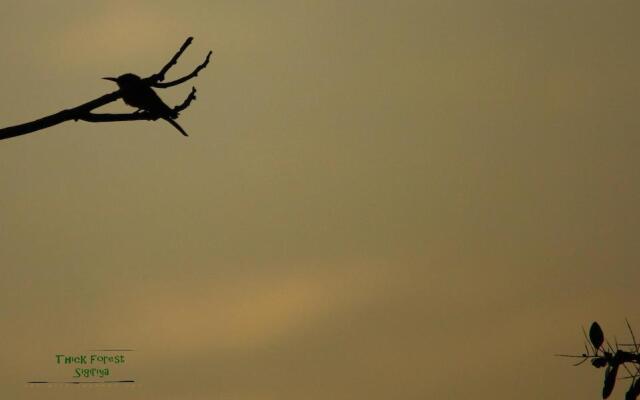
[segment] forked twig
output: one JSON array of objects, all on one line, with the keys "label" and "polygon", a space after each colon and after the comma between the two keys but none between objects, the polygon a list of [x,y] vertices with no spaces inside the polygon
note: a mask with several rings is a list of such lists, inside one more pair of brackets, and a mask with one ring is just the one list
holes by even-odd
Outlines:
[{"label": "forked twig", "polygon": [[181,78],[168,82],[157,82],[150,85],[157,88],[166,88],[178,85],[191,79],[197,76],[199,72],[207,66],[210,60],[212,54],[212,50],[207,55],[203,63],[198,66],[189,74]]},{"label": "forked twig", "polygon": [[177,113],[178,113],[189,107],[192,101],[196,99],[196,88],[192,86],[192,89],[190,93],[184,101],[183,103],[173,108],[173,110]]}]

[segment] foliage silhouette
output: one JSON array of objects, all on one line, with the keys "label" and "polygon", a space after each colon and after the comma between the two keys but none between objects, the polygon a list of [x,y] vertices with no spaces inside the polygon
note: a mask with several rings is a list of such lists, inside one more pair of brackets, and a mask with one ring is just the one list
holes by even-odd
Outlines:
[{"label": "foliage silhouette", "polygon": [[591,327],[589,333],[589,337],[593,346],[595,349],[599,349],[601,347],[604,342],[604,336],[603,332],[601,328],[597,322],[594,322]]},{"label": "foliage silhouette", "polygon": [[[139,79],[134,86],[120,83],[117,78],[110,78],[119,84],[119,90],[107,94],[83,104],[70,109],[66,109],[45,117],[29,122],[18,125],[0,129],[0,140],[6,139],[30,133],[50,127],[69,120],[95,122],[135,121],[144,120],[153,121],[160,118],[166,120],[183,134],[187,136],[185,131],[174,120],[178,118],[179,113],[187,108],[196,97],[196,90],[194,86],[182,104],[171,108],[164,104],[152,88],[166,88],[176,86],[197,76],[199,72],[208,65],[212,52],[208,53],[203,63],[197,66],[190,74],[168,82],[164,82],[166,73],[176,64],[178,59],[194,39],[190,36],[165,66],[157,73],[145,78],[140,78],[133,74],[124,74],[128,76],[132,75]],[[92,113],[94,109],[115,101],[121,98],[128,104],[138,108],[135,113],[121,114]]]},{"label": "foliage silhouette", "polygon": [[[589,360],[595,368],[601,368],[606,367],[603,387],[602,392],[602,398],[606,399],[612,394],[617,379],[631,379],[631,383],[625,395],[625,400],[636,400],[640,394],[640,345],[636,341],[634,333],[628,321],[626,321],[628,329],[631,335],[632,343],[628,344],[623,344],[615,342],[615,347],[605,340],[604,334],[600,326],[597,322],[593,322],[590,328],[588,340],[586,333],[583,331],[586,340],[585,347],[585,353],[578,355],[559,354],[558,356],[578,358],[583,359],[574,366],[580,365]],[[620,365],[623,367],[627,375],[621,378],[617,378]],[[606,348],[602,345],[606,342]],[[591,347],[586,347],[588,343]]]}]

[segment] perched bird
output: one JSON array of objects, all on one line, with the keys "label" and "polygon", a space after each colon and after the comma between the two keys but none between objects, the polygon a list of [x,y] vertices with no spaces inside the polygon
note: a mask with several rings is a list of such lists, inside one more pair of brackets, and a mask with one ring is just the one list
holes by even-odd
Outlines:
[{"label": "perched bird", "polygon": [[123,101],[128,105],[150,113],[153,117],[162,118],[168,122],[185,136],[189,136],[184,130],[175,120],[178,116],[178,113],[165,104],[152,88],[147,84],[138,76],[131,73],[127,73],[116,78],[110,77],[102,78],[107,80],[114,81],[118,86],[121,92]]}]

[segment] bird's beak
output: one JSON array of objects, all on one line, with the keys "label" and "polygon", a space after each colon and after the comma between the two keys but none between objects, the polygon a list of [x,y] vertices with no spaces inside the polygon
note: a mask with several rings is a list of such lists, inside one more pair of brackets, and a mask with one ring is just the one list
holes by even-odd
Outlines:
[{"label": "bird's beak", "polygon": [[112,77],[104,77],[101,79],[109,80],[115,82],[117,82],[117,79]]}]

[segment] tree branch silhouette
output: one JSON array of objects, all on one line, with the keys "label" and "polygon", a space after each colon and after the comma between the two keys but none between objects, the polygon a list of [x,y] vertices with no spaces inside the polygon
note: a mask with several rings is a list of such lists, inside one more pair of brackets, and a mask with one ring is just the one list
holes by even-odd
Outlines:
[{"label": "tree branch silhouette", "polygon": [[189,74],[181,78],[168,82],[155,82],[150,85],[158,88],[165,88],[175,86],[180,84],[184,82],[197,76],[199,72],[207,66],[209,62],[212,51],[210,51],[207,55],[204,62],[200,65],[193,71]]},{"label": "tree branch silhouette", "polygon": [[173,110],[178,113],[182,111],[188,107],[190,105],[192,101],[196,99],[196,88],[192,86],[192,90],[183,103],[175,107],[174,108]]},{"label": "tree branch silhouette", "polygon": [[179,58],[186,49],[193,41],[193,37],[186,38],[186,40],[178,51],[170,60],[159,72],[160,73],[155,74],[148,78],[150,80],[154,82],[162,81],[165,79],[165,75],[172,66],[174,66]]},{"label": "tree branch silhouette", "polygon": [[[6,139],[42,130],[67,121],[106,122],[151,120],[156,120],[161,117],[146,111],[139,111],[131,113],[115,114],[104,114],[92,113],[93,110],[122,98],[122,90],[117,90],[75,107],[63,110],[36,120],[5,128],[0,129],[0,140]],[[151,87],[166,88],[178,85],[193,78],[208,65],[212,52],[208,53],[203,63],[196,67],[190,74],[170,82],[163,82],[166,74],[176,63],[186,49],[193,42],[193,37],[188,37],[178,51],[159,72],[142,80]],[[177,113],[186,109],[196,97],[196,90],[194,86],[191,92],[182,104],[172,108]]]}]

